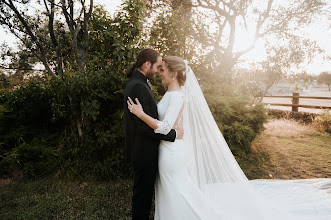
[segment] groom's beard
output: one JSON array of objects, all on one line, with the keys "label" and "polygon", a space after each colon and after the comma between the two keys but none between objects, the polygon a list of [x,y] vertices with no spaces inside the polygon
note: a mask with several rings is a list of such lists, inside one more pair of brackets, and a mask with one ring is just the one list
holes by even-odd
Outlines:
[{"label": "groom's beard", "polygon": [[156,76],[157,73],[153,71],[153,70],[151,67],[150,69],[146,74],[146,78],[149,80],[154,80]]}]

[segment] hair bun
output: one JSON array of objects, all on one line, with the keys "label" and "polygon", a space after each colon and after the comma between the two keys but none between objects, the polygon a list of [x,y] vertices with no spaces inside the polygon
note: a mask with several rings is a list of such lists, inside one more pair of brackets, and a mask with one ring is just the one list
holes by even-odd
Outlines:
[{"label": "hair bun", "polygon": [[186,78],[186,64],[184,60],[179,57],[175,56],[168,56],[164,58],[164,62],[171,72],[177,72],[177,79],[180,86],[182,86],[185,84]]}]

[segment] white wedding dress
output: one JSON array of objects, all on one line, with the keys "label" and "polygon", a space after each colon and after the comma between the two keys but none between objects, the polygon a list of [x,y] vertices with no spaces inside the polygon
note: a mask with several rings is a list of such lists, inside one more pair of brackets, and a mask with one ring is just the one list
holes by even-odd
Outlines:
[{"label": "white wedding dress", "polygon": [[187,78],[185,86],[179,91],[166,92],[163,98],[158,104],[159,121],[156,133],[167,134],[171,128],[179,124],[183,127],[185,132],[184,139],[173,142],[161,141],[159,148],[159,174],[156,181],[155,212],[155,219],[160,220],[270,220],[281,220],[285,219],[294,220],[331,220],[331,179],[283,180],[257,180],[249,181],[237,163],[216,124],[197,81],[191,69],[187,67]]}]

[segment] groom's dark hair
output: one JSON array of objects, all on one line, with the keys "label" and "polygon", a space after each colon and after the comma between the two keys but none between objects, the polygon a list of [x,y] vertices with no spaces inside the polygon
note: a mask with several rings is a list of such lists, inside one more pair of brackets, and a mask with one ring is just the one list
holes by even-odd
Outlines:
[{"label": "groom's dark hair", "polygon": [[144,63],[148,61],[150,61],[152,65],[157,62],[157,59],[160,55],[156,50],[148,48],[143,50],[137,55],[137,59],[135,63],[127,70],[127,74],[125,75],[129,78],[132,77],[134,73],[137,68],[141,68]]}]

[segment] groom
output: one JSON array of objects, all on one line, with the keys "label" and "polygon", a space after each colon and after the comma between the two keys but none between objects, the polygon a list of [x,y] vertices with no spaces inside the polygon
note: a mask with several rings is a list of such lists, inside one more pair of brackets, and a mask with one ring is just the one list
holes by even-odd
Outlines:
[{"label": "groom", "polygon": [[132,163],[134,171],[134,182],[132,202],[132,220],[148,220],[150,212],[154,190],[154,185],[158,168],[158,151],[160,140],[171,141],[172,143],[176,139],[182,139],[183,135],[183,130],[179,127],[176,131],[172,129],[167,135],[157,134],[153,132],[155,131],[133,114],[129,112],[127,102],[129,96],[133,100],[138,98],[146,114],[147,114],[154,118],[158,119],[157,104],[156,99],[151,89],[151,86],[148,80],[154,80],[162,65],[162,59],[159,53],[152,49],[144,49],[138,54],[136,62],[127,72],[127,77],[132,77],[129,81],[125,89],[124,96],[124,108],[126,144],[126,157],[127,161]]}]

